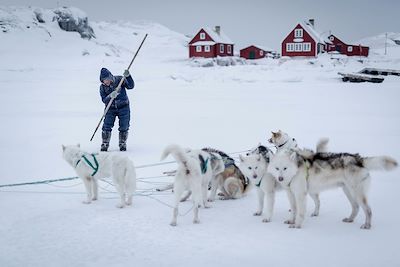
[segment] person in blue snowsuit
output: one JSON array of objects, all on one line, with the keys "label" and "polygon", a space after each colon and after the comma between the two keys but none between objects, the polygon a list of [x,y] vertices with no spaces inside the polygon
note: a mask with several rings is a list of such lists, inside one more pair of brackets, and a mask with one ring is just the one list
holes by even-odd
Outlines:
[{"label": "person in blue snowsuit", "polygon": [[[107,151],[109,147],[109,143],[111,138],[111,133],[117,116],[119,120],[119,145],[120,151],[126,151],[126,143],[128,136],[128,132],[130,124],[130,107],[126,89],[133,89],[135,84],[128,70],[125,70],[123,76],[113,76],[111,72],[106,68],[102,68],[100,72],[100,80],[102,84],[100,86],[100,93],[102,101],[106,106],[113,99],[112,105],[105,116],[102,128],[102,138],[101,151]],[[118,93],[115,89],[118,87],[119,82],[124,78],[125,78]]]}]

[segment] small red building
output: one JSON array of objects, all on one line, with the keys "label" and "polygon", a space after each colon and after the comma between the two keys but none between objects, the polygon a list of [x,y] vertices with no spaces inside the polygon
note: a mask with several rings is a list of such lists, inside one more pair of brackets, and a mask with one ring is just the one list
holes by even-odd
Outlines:
[{"label": "small red building", "polygon": [[369,54],[369,47],[358,45],[350,45],[345,43],[332,34],[329,36],[329,40],[333,43],[327,45],[327,51],[330,52],[336,52],[349,56],[362,56],[367,57]]},{"label": "small red building", "polygon": [[297,57],[317,57],[318,54],[325,52],[326,45],[331,43],[328,38],[324,37],[314,29],[314,20],[310,19],[309,21],[297,24],[296,26],[282,42],[282,56]]},{"label": "small red building", "polygon": [[261,46],[251,45],[247,47],[240,50],[240,57],[248,59],[258,59],[263,58],[270,54],[276,54],[276,52],[269,48],[263,47]]},{"label": "small red building", "polygon": [[213,29],[206,27],[201,29],[194,37],[189,43],[189,57],[196,57],[213,58],[219,56],[233,56],[234,50],[234,44],[221,30],[220,26],[217,26]]}]

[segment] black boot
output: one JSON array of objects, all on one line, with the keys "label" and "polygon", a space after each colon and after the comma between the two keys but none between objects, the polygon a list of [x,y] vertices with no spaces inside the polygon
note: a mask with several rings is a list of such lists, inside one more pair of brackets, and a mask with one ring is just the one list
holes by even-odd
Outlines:
[{"label": "black boot", "polygon": [[111,131],[102,131],[102,138],[101,151],[107,151],[109,146],[109,144],[111,137]]},{"label": "black boot", "polygon": [[120,151],[126,151],[126,143],[128,136],[128,131],[120,131],[119,134],[119,145]]}]

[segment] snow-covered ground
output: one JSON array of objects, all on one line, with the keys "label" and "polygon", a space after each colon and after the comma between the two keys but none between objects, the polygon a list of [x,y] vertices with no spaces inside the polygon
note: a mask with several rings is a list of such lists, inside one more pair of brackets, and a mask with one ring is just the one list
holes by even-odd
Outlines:
[{"label": "snow-covered ground", "polygon": [[[78,33],[62,32],[55,21],[34,25],[33,8],[12,9],[3,7],[0,11],[0,21],[7,21],[7,32],[0,32],[0,85],[2,92],[0,146],[1,164],[0,185],[76,176],[74,170],[61,158],[61,144],[79,144],[88,151],[98,151],[101,140],[99,132],[93,142],[88,141],[104,109],[98,92],[100,67],[107,67],[115,74],[122,74],[146,32],[149,36],[131,70],[137,86],[130,93],[132,117],[127,155],[139,166],[159,162],[160,153],[167,144],[176,143],[192,148],[213,147],[229,153],[250,149],[260,142],[265,144],[271,130],[283,129],[296,139],[301,146],[313,148],[320,137],[330,137],[330,151],[359,153],[363,155],[389,155],[400,161],[400,114],[399,99],[400,77],[388,76],[382,84],[358,84],[342,83],[337,71],[358,71],[364,67],[400,68],[400,46],[392,45],[385,57],[381,46],[371,52],[371,57],[360,62],[358,58],[331,59],[327,54],[312,60],[261,60],[254,64],[230,66],[199,67],[187,59],[187,37],[153,22],[90,22],[97,38],[89,40],[81,39]],[[90,205],[83,205],[84,189],[79,180],[45,185],[0,188],[0,266],[264,266],[399,266],[398,238],[400,170],[373,173],[370,191],[370,202],[373,212],[373,227],[370,231],[358,229],[365,218],[361,211],[353,224],[345,224],[340,220],[350,214],[350,206],[340,189],[321,193],[321,212],[318,218],[306,217],[303,229],[289,229],[283,222],[288,212],[288,202],[283,192],[277,194],[273,221],[267,224],[252,215],[256,207],[255,191],[236,201],[216,201],[211,209],[200,210],[201,225],[192,225],[191,202],[182,203],[177,227],[168,226],[173,212],[167,205],[173,203],[172,192],[154,193],[145,190],[170,182],[171,178],[149,179],[177,166],[170,164],[149,168],[137,168],[139,193],[133,206],[125,209],[114,208],[117,201],[114,189],[105,183],[101,183],[100,200]],[[117,134],[114,130],[111,151],[117,151]],[[308,216],[313,204],[309,201]]]}]

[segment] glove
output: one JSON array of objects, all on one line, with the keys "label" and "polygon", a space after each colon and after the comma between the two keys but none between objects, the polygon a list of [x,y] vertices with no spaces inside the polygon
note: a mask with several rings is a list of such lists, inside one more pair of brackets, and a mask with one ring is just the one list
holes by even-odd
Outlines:
[{"label": "glove", "polygon": [[125,78],[130,76],[129,70],[125,70],[123,74],[123,75]]},{"label": "glove", "polygon": [[114,91],[109,94],[110,98],[114,99],[115,98],[117,97],[119,93],[116,91]]}]

